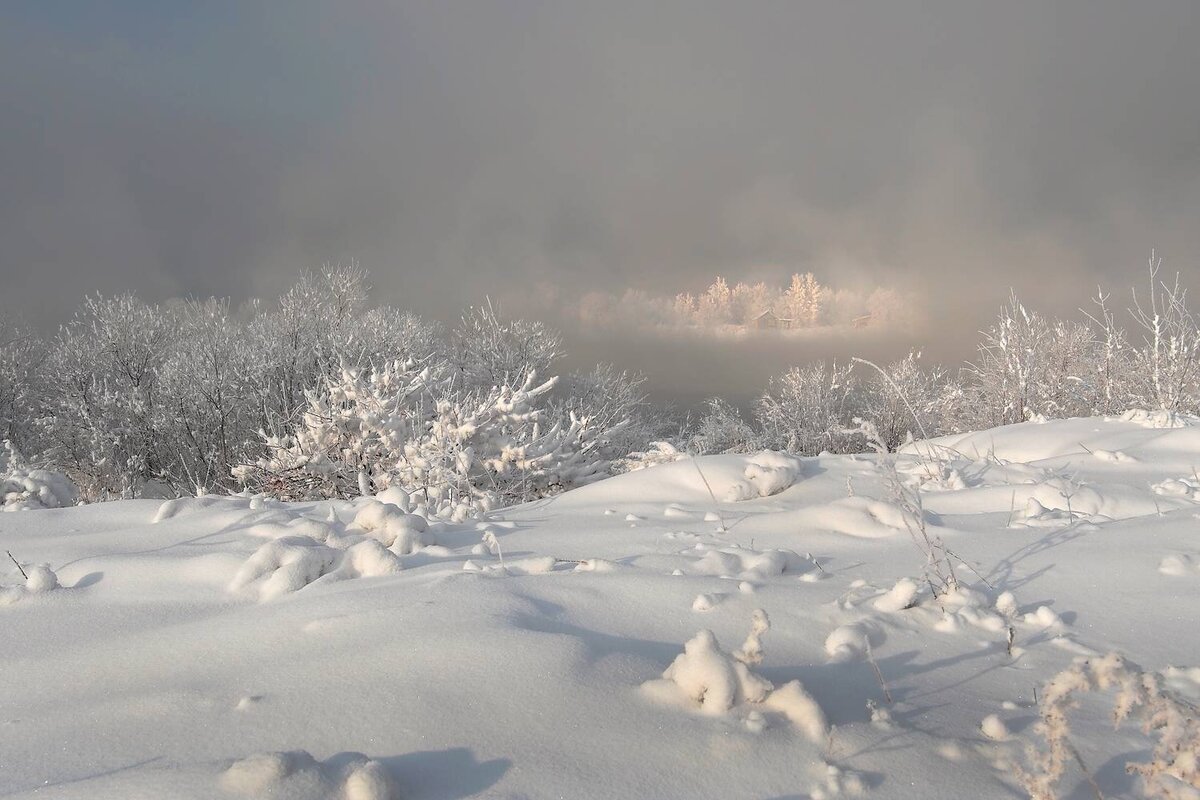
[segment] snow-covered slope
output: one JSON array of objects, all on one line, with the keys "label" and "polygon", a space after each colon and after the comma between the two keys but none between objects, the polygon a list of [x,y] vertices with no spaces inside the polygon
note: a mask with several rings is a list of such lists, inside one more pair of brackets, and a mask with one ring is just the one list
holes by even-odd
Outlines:
[{"label": "snow-covered slope", "polygon": [[[21,562],[29,580],[7,559],[0,573],[0,796],[22,798],[796,798],[862,794],[891,798],[1021,797],[1015,765],[1027,764],[1024,742],[1037,746],[1035,690],[1081,655],[1119,651],[1147,670],[1161,671],[1183,699],[1200,696],[1200,478],[1200,427],[1155,427],[1188,421],[1141,418],[1027,424],[909,446],[898,466],[921,489],[929,527],[958,558],[962,592],[934,599],[903,513],[887,500],[874,456],[724,456],[682,461],[622,476],[466,525],[425,524],[418,515],[368,502],[289,505],[249,498],[125,502],[0,514],[0,546]],[[1085,702],[1072,721],[1071,742],[1106,797],[1138,795],[1140,785],[1124,764],[1146,759],[1154,742],[1131,724],[1114,731],[1103,697]],[[1090,781],[1074,762],[1059,788],[1061,797],[1093,797]]]}]

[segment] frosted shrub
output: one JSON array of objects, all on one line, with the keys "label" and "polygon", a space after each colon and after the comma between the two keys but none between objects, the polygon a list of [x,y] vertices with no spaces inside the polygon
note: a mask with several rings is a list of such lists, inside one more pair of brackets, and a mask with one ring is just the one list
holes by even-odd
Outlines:
[{"label": "frosted shrub", "polygon": [[556,380],[538,383],[532,374],[519,386],[503,385],[484,392],[455,390],[453,377],[409,362],[394,362],[376,370],[348,368],[326,382],[323,390],[311,392],[300,424],[291,436],[266,436],[269,455],[235,470],[238,479],[252,488],[290,499],[357,496],[365,485],[376,490],[398,485],[427,505],[434,513],[459,518],[491,507],[540,497],[607,475],[608,462],[598,455],[602,445],[618,426],[597,429],[584,417],[546,418],[546,399]]},{"label": "frosted shrub", "polygon": [[420,433],[432,411],[436,379],[427,368],[422,370],[413,362],[393,361],[377,369],[343,368],[338,375],[326,379],[321,390],[309,390],[300,421],[289,435],[262,434],[268,453],[254,463],[235,466],[233,474],[241,483],[284,499],[351,497],[360,493],[359,475],[364,475],[367,488],[385,489],[391,484],[389,479],[406,444]]},{"label": "frosted shrub", "polygon": [[542,404],[555,383],[555,378],[538,384],[533,373],[518,387],[506,385],[481,393],[441,398],[426,431],[406,444],[396,472],[401,486],[426,498],[431,508],[461,516],[466,510],[483,510],[497,504],[506,505],[545,496],[607,476],[609,463],[597,454],[613,428],[604,431],[593,428],[588,419],[575,416],[546,420]]}]

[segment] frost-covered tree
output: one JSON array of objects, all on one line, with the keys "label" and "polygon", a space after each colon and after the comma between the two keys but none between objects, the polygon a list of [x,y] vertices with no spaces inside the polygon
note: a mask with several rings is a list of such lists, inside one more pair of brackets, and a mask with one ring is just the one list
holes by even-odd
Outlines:
[{"label": "frost-covered tree", "polygon": [[656,440],[667,437],[673,427],[668,415],[650,404],[642,390],[646,378],[641,375],[618,369],[611,364],[601,363],[589,371],[572,373],[559,383],[552,406],[553,413],[560,418],[578,417],[588,419],[590,424],[597,429],[611,431],[601,449],[605,457],[611,459],[622,458]]},{"label": "frost-covered tree", "polygon": [[455,379],[463,388],[487,390],[497,386],[520,384],[530,374],[549,374],[554,363],[562,353],[562,336],[539,321],[501,318],[489,301],[481,306],[468,310],[452,333],[449,356]]},{"label": "frost-covered tree", "polygon": [[919,352],[913,352],[904,358],[880,368],[882,372],[868,368],[860,385],[859,397],[856,403],[859,416],[872,422],[879,438],[886,448],[893,451],[909,437],[918,438],[937,435],[941,432],[941,409],[945,377],[943,371],[935,366],[927,370],[921,367]]},{"label": "frost-covered tree", "polygon": [[1058,417],[1087,413],[1085,375],[1092,369],[1093,337],[1089,327],[1076,323],[1048,319],[1028,309],[1012,296],[994,325],[984,332],[977,358],[965,368],[965,403],[958,423],[969,428],[983,428],[1020,422],[1035,414]]},{"label": "frost-covered tree", "polygon": [[1117,324],[1115,316],[1108,306],[1108,296],[1099,291],[1093,302],[1096,307],[1094,312],[1084,312],[1091,324],[1094,345],[1087,382],[1088,402],[1092,414],[1107,415],[1118,414],[1128,409],[1131,402],[1129,381],[1132,355],[1126,331]]},{"label": "frost-covered tree", "polygon": [[339,369],[345,356],[356,348],[355,328],[361,314],[365,311],[367,288],[365,272],[355,264],[345,266],[327,266],[317,273],[307,273],[281,297],[276,308],[257,315],[247,327],[246,335],[254,351],[260,355],[253,383],[257,401],[263,411],[264,423],[273,429],[284,423],[305,401],[305,391],[317,385],[321,379]]},{"label": "frost-covered tree", "polygon": [[772,310],[778,301],[777,293],[772,291],[766,284],[761,282],[750,284],[739,282],[731,289],[731,321],[744,324],[749,323],[765,311]]},{"label": "frost-covered tree", "polygon": [[0,314],[0,441],[10,441],[15,448],[23,452],[31,452],[36,446],[35,422],[43,397],[45,346],[29,329]]},{"label": "frost-covered tree", "polygon": [[161,382],[161,480],[179,491],[206,491],[234,488],[231,467],[243,460],[263,416],[255,406],[253,386],[249,377],[262,370],[256,354],[247,347],[242,326],[230,316],[228,300],[189,301],[174,312],[178,335],[162,369]]},{"label": "frost-covered tree", "polygon": [[699,324],[707,326],[718,326],[732,321],[732,291],[723,277],[717,276],[714,281],[698,299],[696,314],[696,318]]},{"label": "frost-covered tree", "polygon": [[161,370],[177,331],[172,315],[129,294],[108,298],[97,295],[88,297],[73,321],[62,328],[47,358],[45,413],[38,421],[47,457],[63,468],[87,498],[135,495],[147,480],[157,479],[164,471],[159,449],[163,437],[160,386]]},{"label": "frost-covered tree", "polygon": [[769,388],[756,403],[755,414],[766,446],[804,455],[814,455],[824,450],[843,452],[859,446],[856,434],[847,432],[854,417],[859,416],[856,406],[856,384],[851,366],[819,363],[805,367],[795,367],[772,379]]},{"label": "frost-covered tree", "polygon": [[1131,395],[1140,406],[1174,412],[1197,410],[1197,400],[1200,395],[1200,328],[1186,304],[1186,290],[1181,286],[1178,272],[1173,283],[1169,284],[1159,278],[1161,261],[1152,251],[1149,263],[1149,292],[1141,299],[1135,292],[1131,312],[1135,325],[1142,335],[1142,344],[1133,350],[1129,372]]},{"label": "frost-covered tree", "polygon": [[816,325],[821,319],[827,292],[816,280],[812,273],[805,273],[804,275],[794,274],[788,287],[783,293],[782,302],[785,317],[790,318],[796,326],[805,327]]},{"label": "frost-covered tree", "polygon": [[762,436],[742,416],[737,408],[722,398],[710,398],[707,402],[705,412],[687,438],[687,449],[691,452],[702,455],[725,453],[749,453],[763,448]]},{"label": "frost-covered tree", "polygon": [[671,312],[674,324],[681,326],[688,326],[696,324],[695,318],[697,307],[697,300],[692,294],[684,292],[676,295],[673,301]]}]

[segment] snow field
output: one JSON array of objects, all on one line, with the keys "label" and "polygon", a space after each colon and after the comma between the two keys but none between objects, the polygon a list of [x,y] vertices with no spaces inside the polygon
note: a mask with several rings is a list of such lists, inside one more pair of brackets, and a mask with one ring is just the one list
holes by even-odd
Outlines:
[{"label": "snow field", "polygon": [[[1183,698],[1200,699],[1195,502],[1189,493],[1162,494],[1155,486],[1187,478],[1200,438],[1195,427],[1149,427],[1141,421],[1092,419],[1012,426],[940,444],[937,457],[904,456],[900,465],[923,489],[927,525],[959,556],[959,590],[933,597],[906,519],[883,497],[877,467],[868,457],[719,456],[664,464],[473,521],[428,520],[413,499],[384,494],[364,501],[291,504],[246,497],[124,502],[0,516],[0,544],[22,564],[0,566],[0,631],[0,794],[20,798],[180,797],[184,798],[729,797],[1014,797],[1028,744],[1038,747],[1036,692],[1079,658],[1121,650]],[[1113,733],[1108,703],[1087,699],[1072,720],[1072,742],[1107,796],[1137,796],[1143,780],[1123,768],[1147,754],[1150,741],[1132,725]],[[1070,480],[1071,510],[1038,526],[1016,524],[1012,494],[1045,497],[1060,480]],[[1088,780],[1073,763],[1059,786],[1063,797],[1091,797]],[[772,479],[742,500],[725,501],[751,474]]]}]

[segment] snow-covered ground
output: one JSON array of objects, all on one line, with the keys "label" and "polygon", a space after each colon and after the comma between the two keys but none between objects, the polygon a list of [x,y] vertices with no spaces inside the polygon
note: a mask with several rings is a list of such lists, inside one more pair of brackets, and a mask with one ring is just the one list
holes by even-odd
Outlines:
[{"label": "snow-covered ground", "polygon": [[[898,466],[921,490],[929,528],[957,556],[962,592],[934,599],[902,512],[888,501],[874,456],[714,456],[641,470],[465,525],[429,524],[401,508],[373,502],[289,504],[247,498],[135,501],[0,514],[0,549],[11,551],[30,578],[5,558],[0,580],[0,796],[16,798],[596,798],[1021,797],[1017,767],[1028,766],[1026,742],[1038,748],[1036,691],[1078,657],[1118,651],[1194,703],[1200,692],[1200,429],[1160,415],[1031,423],[909,446]],[[1072,713],[1070,740],[1091,778],[1073,761],[1058,793],[1079,798],[1137,796],[1142,787],[1124,765],[1148,759],[1154,741],[1132,723],[1113,730],[1110,699],[1100,694]]]}]

